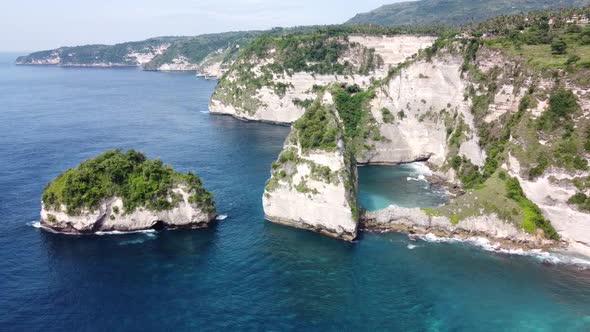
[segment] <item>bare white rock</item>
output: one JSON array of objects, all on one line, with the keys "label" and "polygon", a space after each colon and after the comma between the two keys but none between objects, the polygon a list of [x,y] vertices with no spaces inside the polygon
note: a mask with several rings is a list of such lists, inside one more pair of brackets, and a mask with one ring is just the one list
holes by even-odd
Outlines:
[{"label": "bare white rock", "polygon": [[136,208],[132,213],[125,213],[122,200],[116,196],[102,202],[96,211],[84,210],[78,215],[73,216],[66,214],[66,207],[62,205],[60,210],[51,209],[42,204],[41,217],[41,225],[52,230],[65,233],[82,234],[99,232],[120,231],[124,232],[151,229],[156,227],[173,228],[194,228],[205,227],[216,218],[215,212],[205,212],[196,204],[189,202],[189,194],[181,186],[172,190],[183,197],[177,206],[169,210],[155,211],[144,208]]}]

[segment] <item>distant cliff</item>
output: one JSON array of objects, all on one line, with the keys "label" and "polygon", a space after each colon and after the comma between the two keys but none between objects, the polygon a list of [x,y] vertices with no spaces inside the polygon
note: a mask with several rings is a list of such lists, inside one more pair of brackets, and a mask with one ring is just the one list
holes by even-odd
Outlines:
[{"label": "distant cliff", "polygon": [[221,76],[231,63],[242,45],[247,43],[262,32],[256,31],[249,32],[233,32],[202,35],[194,37],[164,37],[152,38],[144,41],[130,42],[113,45],[89,45],[70,47],[62,47],[57,49],[38,52],[17,58],[16,63],[22,65],[51,65],[85,67],[100,67],[139,66],[146,70],[179,71],[195,71],[202,76]]},{"label": "distant cliff", "polygon": [[189,39],[189,37],[161,37],[135,42],[130,42],[113,45],[89,45],[69,47],[62,47],[57,49],[37,52],[24,56],[18,57],[15,63],[23,65],[53,65],[70,66],[93,67],[128,66],[139,66],[148,63],[158,55],[163,53],[165,50],[178,41]]}]

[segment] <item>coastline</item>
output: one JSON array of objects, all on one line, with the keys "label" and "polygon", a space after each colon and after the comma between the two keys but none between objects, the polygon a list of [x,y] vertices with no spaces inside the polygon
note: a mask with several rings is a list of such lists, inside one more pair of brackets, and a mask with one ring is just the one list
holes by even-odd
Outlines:
[{"label": "coastline", "polygon": [[361,230],[365,232],[380,233],[385,233],[392,232],[396,233],[407,234],[410,239],[427,236],[432,236],[443,239],[448,239],[466,241],[476,238],[483,238],[494,244],[498,249],[511,250],[519,249],[524,250],[538,250],[565,249],[564,243],[547,240],[542,240],[538,238],[521,238],[501,237],[493,235],[489,232],[479,231],[474,231],[458,228],[446,228],[439,226],[424,226],[416,224],[402,223],[398,223],[378,224],[367,220],[364,213],[359,224]]},{"label": "coastline", "polygon": [[541,245],[529,242],[525,242],[503,239],[491,236],[485,233],[459,232],[452,232],[438,228],[424,228],[410,227],[406,225],[394,225],[389,228],[376,228],[368,226],[362,219],[359,224],[359,232],[364,232],[376,234],[394,233],[406,235],[409,240],[408,249],[413,250],[418,244],[420,240],[428,243],[462,243],[493,254],[513,255],[530,257],[537,260],[543,264],[568,266],[586,270],[590,269],[590,257],[588,247],[583,248],[579,248],[567,242],[562,241],[557,243]]}]

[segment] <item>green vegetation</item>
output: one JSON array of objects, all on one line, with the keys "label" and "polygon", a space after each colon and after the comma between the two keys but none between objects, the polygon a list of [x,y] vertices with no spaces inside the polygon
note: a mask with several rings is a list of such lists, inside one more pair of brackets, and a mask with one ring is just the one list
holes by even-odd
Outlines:
[{"label": "green vegetation", "polygon": [[432,216],[442,216],[459,221],[475,216],[479,216],[495,214],[501,219],[520,227],[523,219],[523,214],[518,204],[506,196],[506,187],[504,181],[500,177],[500,172],[497,172],[484,182],[483,185],[468,190],[467,193],[452,200],[449,204],[433,209],[426,213]]},{"label": "green vegetation", "polygon": [[174,59],[182,57],[186,59],[189,63],[197,64],[204,60],[207,56],[220,49],[224,49],[223,58],[223,63],[227,63],[234,59],[238,54],[241,46],[246,45],[252,40],[263,33],[263,31],[248,31],[244,32],[232,32],[202,35],[178,41],[173,44],[162,53],[157,56],[143,67],[147,70],[156,70],[162,65],[168,63],[172,63]]},{"label": "green vegetation", "polygon": [[376,96],[372,87],[365,90],[356,85],[339,85],[333,86],[334,101],[339,114],[344,126],[344,133],[347,140],[347,146],[354,157],[360,157],[364,152],[373,148],[369,141],[380,141],[382,138],[377,122],[370,111],[369,106],[370,101]]},{"label": "green vegetation", "polygon": [[590,197],[583,193],[577,193],[571,197],[568,201],[568,203],[577,206],[577,208],[583,211],[590,211]]},{"label": "green vegetation", "polygon": [[356,85],[352,85],[337,89],[336,88],[334,100],[340,116],[344,123],[346,137],[356,137],[365,128],[360,128],[361,121],[366,112],[365,111],[367,107],[366,102],[373,98],[374,94],[370,91],[363,91]]},{"label": "green vegetation", "polygon": [[[588,162],[584,156],[588,139],[589,122],[583,120],[581,109],[577,102],[577,98],[570,90],[559,88],[551,93],[549,97],[549,106],[535,121],[529,116],[523,117],[518,125],[512,132],[513,137],[517,137],[522,143],[511,148],[521,159],[530,161],[529,176],[533,179],[543,174],[548,167],[554,166],[571,170],[588,170]],[[539,144],[540,140],[545,140],[546,144]]]},{"label": "green vegetation", "polygon": [[313,104],[313,100],[311,99],[307,99],[303,100],[296,98],[291,101],[296,105],[304,109],[310,108],[309,107]]},{"label": "green vegetation", "polygon": [[52,181],[45,188],[41,200],[50,208],[59,209],[62,204],[67,208],[67,213],[71,215],[79,214],[82,209],[95,209],[106,199],[113,197],[119,197],[123,200],[124,212],[129,213],[140,207],[159,211],[171,209],[179,203],[182,198],[171,190],[177,186],[184,186],[190,195],[188,202],[198,204],[206,212],[214,211],[213,195],[204,188],[199,177],[190,172],[185,174],[176,172],[169,166],[162,163],[159,159],[149,160],[141,153],[134,150],[123,152],[119,150],[110,150],[96,157],[86,160],[75,168],[67,170]]},{"label": "green vegetation", "polygon": [[517,202],[521,209],[523,214],[522,226],[524,230],[530,233],[534,233],[538,227],[542,229],[546,237],[554,240],[558,240],[559,236],[549,221],[544,218],[539,208],[531,201],[527,198],[523,191],[517,178],[508,177],[505,182],[507,195],[507,197],[516,202]]},{"label": "green vegetation", "polygon": [[[383,65],[383,60],[372,50],[364,48],[359,44],[348,42],[347,36],[352,33],[391,34],[404,32],[400,29],[391,29],[371,27],[350,27],[335,26],[331,27],[311,28],[301,32],[282,34],[265,34],[253,40],[243,51],[240,58],[251,59],[265,59],[272,55],[268,52],[273,51],[272,56],[276,61],[267,67],[274,73],[283,73],[308,72],[316,74],[367,74],[374,69]],[[339,61],[344,53],[352,48],[363,48],[361,64],[355,65],[346,61]],[[427,28],[423,30],[431,32]]]},{"label": "green vegetation", "polygon": [[312,105],[304,114],[304,115],[293,124],[300,146],[305,150],[317,149],[328,150],[332,150],[336,148],[338,136],[338,125],[331,110],[327,106],[323,105],[318,101],[315,101]]},{"label": "green vegetation", "polygon": [[498,171],[491,175],[482,185],[468,191],[466,194],[456,198],[448,204],[444,206],[432,209],[421,209],[430,216],[446,216],[454,224],[473,216],[496,214],[501,219],[511,223],[527,232],[534,234],[538,228],[543,230],[545,237],[556,240],[559,236],[548,220],[543,217],[538,207],[525,196],[520,186],[518,179],[509,177],[504,171]]},{"label": "green vegetation", "polygon": [[[550,73],[556,69],[565,69],[571,73],[586,69],[590,63],[590,27],[586,26],[582,29],[579,25],[564,23],[573,15],[585,15],[589,13],[589,7],[575,8],[558,11],[547,11],[535,12],[528,15],[500,16],[483,23],[477,27],[479,34],[486,31],[493,36],[482,40],[489,47],[502,49],[513,55],[525,58],[528,64],[542,71]],[[583,76],[575,78],[581,83],[590,84],[589,78]]]},{"label": "green vegetation", "polygon": [[559,38],[555,38],[551,44],[551,53],[555,55],[561,55],[566,54],[567,46],[566,42],[563,39]]},{"label": "green vegetation", "polygon": [[424,25],[437,24],[458,26],[482,21],[500,15],[521,13],[539,9],[560,8],[579,6],[587,4],[585,0],[540,0],[530,1],[508,0],[449,0],[445,1],[431,0],[421,0],[396,3],[382,6],[370,12],[358,14],[347,22],[347,24],[366,24],[388,26],[413,25]]},{"label": "green vegetation", "polygon": [[381,110],[383,122],[389,124],[393,123],[395,121],[395,117],[390,111],[390,110],[386,108],[382,108],[382,110]]},{"label": "green vegetation", "polygon": [[550,96],[549,103],[549,107],[538,120],[537,127],[540,130],[545,130],[549,131],[554,130],[559,127],[564,127],[564,122],[570,124],[573,120],[572,115],[576,113],[580,108],[578,105],[576,97],[571,90],[561,88],[556,91]]}]

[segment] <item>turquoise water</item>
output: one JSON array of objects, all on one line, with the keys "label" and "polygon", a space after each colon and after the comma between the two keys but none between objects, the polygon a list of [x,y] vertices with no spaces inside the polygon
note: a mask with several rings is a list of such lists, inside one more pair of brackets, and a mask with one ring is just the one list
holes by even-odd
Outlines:
[{"label": "turquoise water", "polygon": [[385,208],[390,205],[395,205],[408,208],[421,207],[435,207],[445,203],[447,200],[447,194],[444,187],[430,184],[427,181],[425,176],[429,174],[428,168],[422,163],[409,164],[390,166],[370,166],[360,167],[358,171],[359,181],[359,204],[364,208],[371,211]]},{"label": "turquoise water", "polygon": [[[308,232],[264,222],[261,199],[265,181],[289,128],[248,122],[206,114],[208,98],[216,83],[185,74],[150,73],[131,69],[84,69],[45,67],[14,67],[11,62],[15,55],[0,57],[0,331],[167,331],[223,330],[328,331],[332,330],[467,331],[590,331],[590,272],[576,267],[541,262],[538,258],[491,253],[463,243],[410,242],[403,234],[363,234],[356,243],[346,243]],[[39,198],[44,184],[65,169],[105,150],[116,147],[141,149],[150,157],[159,157],[182,171],[192,170],[201,175],[206,186],[215,193],[219,212],[229,217],[209,229],[109,236],[64,236],[44,232],[30,225],[39,218]],[[408,202],[423,200],[422,192],[400,194]]]}]

